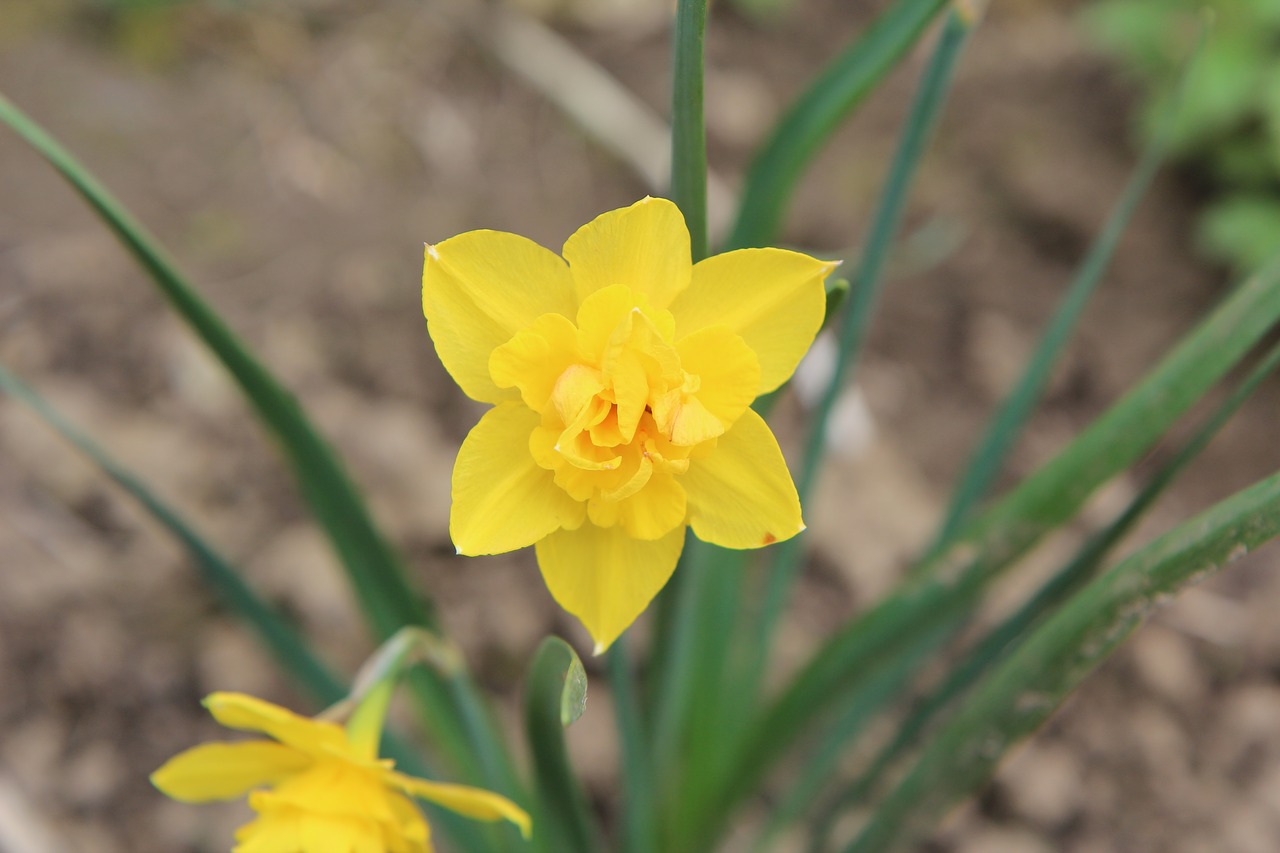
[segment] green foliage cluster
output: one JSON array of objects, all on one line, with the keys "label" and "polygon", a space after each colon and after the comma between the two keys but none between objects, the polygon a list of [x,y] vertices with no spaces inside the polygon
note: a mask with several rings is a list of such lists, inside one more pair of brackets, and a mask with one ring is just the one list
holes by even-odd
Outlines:
[{"label": "green foliage cluster", "polygon": [[1147,94],[1141,113],[1141,129],[1149,139],[1173,94],[1179,69],[1208,12],[1213,26],[1201,58],[1187,82],[1186,93],[1171,140],[1173,156],[1202,170],[1213,186],[1213,196],[1199,223],[1199,241],[1205,253],[1240,270],[1254,269],[1280,249],[1280,4],[1273,0],[1104,0],[1089,9],[1084,21],[1092,36],[1142,81]]},{"label": "green foliage cluster", "polygon": [[[614,825],[602,825],[569,758],[563,730],[583,709],[586,672],[568,644],[549,638],[535,654],[525,676],[523,750],[514,750],[466,661],[414,670],[411,686],[428,746],[425,756],[388,743],[402,769],[483,785],[534,813],[533,839],[432,812],[441,840],[458,853],[707,853],[741,825],[762,789],[775,795],[752,840],[752,853],[794,848],[794,832],[806,832],[809,850],[878,853],[915,849],[952,805],[982,788],[1006,752],[1036,729],[1160,600],[1280,534],[1280,472],[1264,478],[1151,541],[1120,551],[1137,521],[1280,362],[1280,346],[1251,358],[1280,325],[1280,259],[1245,278],[1125,394],[1046,463],[1004,493],[993,496],[995,484],[1165,150],[1188,151],[1247,129],[1273,146],[1280,130],[1280,77],[1257,59],[1280,27],[1278,0],[1231,0],[1269,25],[1238,28],[1227,18],[1199,64],[1152,102],[1159,130],[1064,295],[1019,378],[975,449],[935,537],[898,587],[839,627],[798,670],[779,679],[772,650],[805,557],[798,538],[782,543],[760,562],[743,553],[691,542],[672,582],[657,601],[651,645],[630,636],[612,646],[607,661],[622,768]],[[745,247],[775,243],[797,185],[823,145],[914,46],[939,24],[859,257],[828,303],[839,352],[797,465],[801,499],[811,496],[822,461],[827,415],[854,367],[873,319],[912,184],[976,18],[966,2],[895,0],[821,69],[761,144],[747,173],[728,246]],[[446,639],[428,589],[417,587],[342,463],[289,391],[213,309],[144,227],[62,145],[0,95],[0,121],[44,156],[101,217],[192,331],[225,366],[266,431],[276,439],[303,498],[338,555],[372,636],[382,641],[407,627]],[[156,518],[187,550],[194,566],[319,704],[340,698],[345,681],[314,652],[311,641],[257,593],[243,573],[155,492],[0,365],[0,391],[31,406]],[[706,151],[703,113],[706,0],[679,0],[673,42],[672,195],[692,227],[696,253],[715,250],[706,237]],[[1006,618],[965,643],[963,633],[1001,578],[1020,571],[1040,541],[1079,518],[1091,494],[1144,459],[1160,441],[1174,451],[1132,498]],[[1161,28],[1176,0],[1109,0],[1114,33],[1127,26],[1153,63],[1176,50],[1183,32]],[[1254,367],[1182,443],[1168,434],[1230,374],[1252,362]],[[909,707],[895,732],[878,741],[871,721]],[[1249,174],[1242,156],[1215,161],[1223,174]],[[870,759],[850,768],[843,759],[855,754]],[[1270,92],[1270,120],[1258,106]],[[1272,150],[1271,190],[1280,164]],[[1228,35],[1255,52],[1232,49]]]}]

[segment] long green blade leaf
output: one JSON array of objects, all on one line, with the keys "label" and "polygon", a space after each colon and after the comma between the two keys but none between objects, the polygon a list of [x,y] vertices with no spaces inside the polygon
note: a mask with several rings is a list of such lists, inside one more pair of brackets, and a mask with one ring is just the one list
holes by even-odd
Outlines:
[{"label": "long green blade leaf", "polygon": [[230,609],[246,621],[281,667],[323,707],[345,697],[347,690],[342,681],[312,653],[308,645],[292,626],[246,584],[240,573],[175,510],[147,487],[139,478],[109,455],[105,450],[5,367],[0,364],[0,389],[28,407],[63,438],[87,457],[169,531],[187,552],[203,578]]},{"label": "long green blade leaf", "polygon": [[[841,328],[835,370],[813,415],[796,486],[803,502],[814,491],[826,443],[825,434],[834,405],[853,370],[883,286],[885,265],[900,225],[907,195],[947,94],[957,62],[975,21],[953,11],[949,16],[905,124],[884,189],[878,203],[864,251],[853,276],[849,306]],[[774,570],[769,573],[759,622],[754,631],[752,673],[757,680],[764,668],[766,649],[784,608],[802,560],[803,537],[795,537],[780,544],[773,554]]]},{"label": "long green blade leaf", "polygon": [[535,844],[548,853],[596,853],[600,849],[598,828],[594,825],[582,788],[568,759],[563,730],[580,716],[585,706],[587,681],[581,661],[569,645],[557,637],[548,637],[540,645],[530,666],[525,691],[524,718],[526,735],[532,756],[539,812],[534,831]]},{"label": "long green blade leaf", "polygon": [[[187,552],[202,577],[229,608],[247,623],[277,662],[321,708],[346,697],[347,687],[314,653],[292,625],[248,586],[233,565],[169,504],[158,496],[139,478],[0,363],[0,389],[29,407],[65,440],[79,450],[162,525]],[[428,806],[433,822],[464,851],[487,850],[475,825],[450,811]],[[400,740],[389,735],[384,738],[384,753],[395,760],[399,768],[414,775],[435,779],[438,775]]]},{"label": "long green blade leaf", "polygon": [[946,5],[946,0],[899,0],[877,18],[870,28],[821,72],[812,85],[786,111],[754,159],[746,177],[737,219],[729,241],[729,248],[767,246],[774,241],[795,184],[827,138],[864,99],[921,34],[928,22]]},{"label": "long green blade leaf", "polygon": [[657,853],[658,847],[656,827],[657,818],[653,799],[654,777],[642,722],[639,699],[636,693],[634,677],[624,638],[620,638],[610,649],[607,661],[615,708],[623,774],[623,786],[620,797],[622,853]]},{"label": "long green blade leaf", "polygon": [[872,663],[899,652],[922,624],[934,624],[970,607],[987,584],[1051,530],[1073,517],[1088,497],[1101,484],[1136,461],[1157,439],[1264,335],[1280,317],[1280,260],[1246,282],[1192,332],[1141,382],[1058,455],[968,528],[959,543],[918,571],[913,579],[830,639],[752,726],[744,752],[729,779],[744,794],[743,785],[759,777],[837,696],[844,695],[866,676]]},{"label": "long green blade leaf", "polygon": [[[148,273],[179,314],[226,367],[285,454],[305,500],[340,557],[367,618],[379,640],[386,639],[401,626],[413,624],[440,629],[432,605],[409,585],[399,556],[375,526],[365,504],[330,446],[311,425],[299,405],[205,302],[158,243],[86,169],[36,123],[0,95],[0,121],[15,131],[51,164],[89,204]],[[409,680],[423,705],[437,744],[455,768],[474,768],[473,749],[486,761],[482,775],[503,794],[519,797],[518,782],[488,716],[463,721],[450,699],[448,689],[435,675],[423,674]],[[474,691],[462,674],[455,689]],[[468,731],[484,733],[482,742],[468,741]]]},{"label": "long green blade leaf", "polygon": [[949,671],[942,683],[914,710],[864,772],[842,791],[816,823],[814,851],[826,848],[822,842],[841,812],[864,802],[896,760],[912,747],[939,712],[953,704],[955,700],[1010,651],[1027,633],[1096,575],[1110,551],[1126,536],[1171,483],[1195,460],[1225,423],[1280,364],[1280,346],[1275,347],[1174,456],[1165,463],[1114,521],[1089,539],[1071,561],[1053,576],[1033,597],[991,631]]},{"label": "long green blade leaf", "polygon": [[149,274],[180,315],[227,368],[262,421],[269,428],[286,455],[306,499],[349,571],[380,640],[386,638],[404,623],[437,627],[436,617],[408,585],[398,557],[376,529],[363,501],[332,450],[307,420],[293,396],[281,386],[239,338],[204,301],[152,235],[125,210],[119,202],[60,145],[8,100],[0,96],[0,120],[14,130],[51,164],[91,206]]},{"label": "long green blade leaf", "polygon": [[1140,162],[1101,232],[1092,245],[1016,386],[1003,403],[989,426],[958,483],[931,550],[935,553],[945,547],[990,488],[1048,383],[1052,370],[1093,292],[1105,273],[1115,249],[1166,155],[1180,115],[1181,96],[1203,47],[1203,38],[1185,64],[1179,85],[1163,119],[1161,130],[1147,147]]},{"label": "long green blade leaf", "polygon": [[1162,603],[1183,587],[1215,571],[1280,534],[1280,477],[1279,473],[1235,495],[1142,548],[1086,588],[1050,618],[987,679],[931,743],[912,770],[878,808],[862,833],[844,849],[849,853],[871,853],[912,847],[950,805],[974,792],[991,777],[1000,758],[1048,718],[1070,692]]},{"label": "long green blade leaf", "polygon": [[[729,652],[735,642],[733,619],[740,609],[744,570],[753,552],[721,550],[689,535],[676,577],[659,599],[659,619],[654,631],[653,670],[660,676],[655,727],[656,758],[653,762],[664,778],[674,777],[675,756],[686,756],[688,718],[695,703],[694,683],[704,685],[701,692],[717,694],[724,688],[710,688],[711,677],[727,675]],[[847,297],[850,288],[846,280],[828,279],[824,327],[831,322]],[[786,386],[757,399],[752,407],[765,417]],[[670,801],[680,798],[674,787],[667,786]],[[698,735],[693,735],[692,742],[702,743]]]},{"label": "long green blade leaf", "polygon": [[[678,797],[680,834],[693,837],[695,847],[710,837],[732,803],[716,801],[715,794],[732,766],[731,753],[748,721],[735,710],[754,705],[767,663],[768,648],[802,562],[804,536],[799,536],[779,544],[765,559],[770,562],[759,607],[752,607],[748,618],[735,625],[733,603],[743,600],[743,556],[730,554],[712,562],[710,583],[717,587],[706,592],[723,625],[703,614],[705,640],[695,646],[693,682],[703,685],[701,701],[692,709],[689,737],[680,746],[690,776]],[[922,78],[889,170],[863,251],[852,277],[848,309],[841,319],[836,367],[812,418],[797,479],[797,487],[802,503],[811,495],[820,468],[826,424],[839,393],[852,370],[882,288],[885,265],[900,224],[909,189],[938,118],[962,48],[975,20],[952,12]]]},{"label": "long green blade leaf", "polygon": [[[959,553],[976,551],[987,565],[1000,566],[1024,551],[1051,530],[1070,519],[1095,489],[1137,460],[1161,435],[1261,339],[1280,320],[1280,256],[1249,278],[1167,356],[1144,380],[1085,430],[1062,452],[980,516],[957,537]],[[916,575],[944,575],[949,560],[947,554],[922,566]]]},{"label": "long green blade leaf", "polygon": [[953,633],[959,620],[954,619],[923,629],[913,644],[898,657],[881,662],[854,694],[850,696],[834,723],[820,740],[797,779],[788,785],[780,803],[771,809],[768,819],[753,848],[754,852],[768,850],[776,843],[778,833],[796,820],[820,798],[830,776],[842,759],[846,742],[899,695],[916,672],[933,654],[938,644]]}]

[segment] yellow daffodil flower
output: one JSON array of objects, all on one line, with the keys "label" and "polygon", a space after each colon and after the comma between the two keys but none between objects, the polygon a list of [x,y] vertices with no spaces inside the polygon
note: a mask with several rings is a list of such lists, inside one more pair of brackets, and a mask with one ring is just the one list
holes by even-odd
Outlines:
[{"label": "yellow daffodil flower", "polygon": [[493,405],[463,442],[453,471],[450,533],[459,554],[496,554],[535,544],[539,565],[554,599],[583,622],[602,652],[632,623],[671,576],[683,546],[686,524],[702,540],[733,549],[755,548],[792,537],[804,528],[797,494],[774,436],[750,405],[758,395],[774,390],[789,378],[821,327],[825,305],[823,281],[836,264],[775,248],[735,250],[692,264],[688,231],[678,207],[665,199],[647,198],[627,208],[603,214],[568,238],[561,257],[518,235],[492,231],[472,231],[426,247],[422,302],[430,334],[443,364],[469,397]]},{"label": "yellow daffodil flower", "polygon": [[152,775],[152,783],[168,796],[188,803],[235,799],[248,794],[249,804],[259,816],[237,832],[234,853],[432,853],[429,828],[410,798],[418,797],[478,820],[511,820],[528,836],[531,821],[525,812],[501,796],[479,789],[424,780],[394,771],[392,760],[378,759],[376,749],[382,721],[355,716],[348,730],[333,722],[302,717],[268,702],[238,693],[212,693],[204,703],[216,720],[228,728],[267,734],[272,740],[203,744],[177,755]]}]

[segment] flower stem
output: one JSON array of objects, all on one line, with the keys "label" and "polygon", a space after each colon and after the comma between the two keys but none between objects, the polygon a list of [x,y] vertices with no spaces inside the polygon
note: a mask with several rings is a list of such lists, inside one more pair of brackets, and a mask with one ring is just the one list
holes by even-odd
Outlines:
[{"label": "flower stem", "polygon": [[704,107],[704,45],[707,14],[707,0],[680,0],[677,8],[673,41],[672,153],[672,199],[681,209],[690,233],[692,258],[695,263],[708,255],[707,216],[707,164]]},{"label": "flower stem", "polygon": [[371,759],[378,756],[383,726],[396,681],[394,672],[372,687],[354,711],[347,725],[348,738],[352,745],[364,756]]}]

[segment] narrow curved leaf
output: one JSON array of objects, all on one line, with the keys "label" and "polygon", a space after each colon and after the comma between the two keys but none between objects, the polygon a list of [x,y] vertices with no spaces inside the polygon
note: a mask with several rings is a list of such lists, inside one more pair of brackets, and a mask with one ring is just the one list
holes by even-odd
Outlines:
[{"label": "narrow curved leaf", "polygon": [[1152,180],[1164,161],[1179,118],[1183,93],[1204,48],[1204,33],[1184,65],[1180,81],[1162,119],[1164,124],[1147,147],[1102,230],[1093,242],[1019,380],[997,411],[960,478],[931,550],[936,553],[948,544],[990,488],[1046,387],[1052,371],[1085,307],[1108,267],[1114,251]]},{"label": "narrow curved leaf", "polygon": [[282,448],[305,498],[350,573],[355,588],[380,639],[385,639],[404,623],[437,627],[434,613],[408,585],[399,558],[374,525],[365,504],[332,449],[309,422],[296,400],[272,375],[198,293],[151,234],[126,211],[121,204],[60,145],[8,100],[0,96],[0,121],[12,128],[54,167],[89,204],[146,271],[177,312],[225,366],[261,420]]},{"label": "narrow curved leaf", "polygon": [[917,570],[909,581],[830,639],[754,722],[736,766],[727,777],[735,798],[743,795],[751,780],[758,779],[838,696],[845,695],[870,674],[873,663],[900,653],[922,625],[935,624],[974,607],[985,587],[1050,531],[1074,517],[1096,488],[1133,463],[1280,319],[1280,259],[1247,281],[1193,331],[1134,388],[1055,457],[963,531],[958,543]]},{"label": "narrow curved leaf", "polygon": [[[848,309],[841,320],[835,369],[813,414],[797,479],[797,489],[803,502],[813,493],[824,456],[827,426],[836,403],[854,368],[884,285],[886,263],[900,227],[908,193],[942,110],[960,56],[976,21],[955,11],[949,14],[905,122],[883,190],[877,204],[864,251],[854,272]],[[803,536],[781,543],[772,555],[774,569],[769,573],[758,626],[753,630],[751,672],[755,679],[762,677],[768,644],[789,598],[802,561]]]},{"label": "narrow curved leaf", "polygon": [[291,624],[249,587],[238,570],[182,517],[173,507],[154,493],[147,485],[6,368],[0,364],[0,389],[28,407],[63,438],[92,461],[98,468],[134,499],[173,536],[186,551],[203,578],[230,609],[246,621],[281,667],[322,706],[341,700],[348,692],[342,681],[313,654],[308,644]]},{"label": "narrow curved leaf", "polygon": [[569,761],[564,738],[564,729],[578,718],[585,708],[587,680],[581,661],[569,645],[557,637],[548,637],[538,647],[528,672],[525,690],[524,713],[525,732],[532,757],[537,797],[534,839],[540,849],[557,853],[597,853],[600,834],[592,819],[585,795]]},{"label": "narrow curved leaf", "polygon": [[[197,570],[228,608],[246,622],[281,667],[322,708],[343,699],[349,693],[341,680],[313,653],[309,644],[284,617],[253,591],[236,568],[178,512],[154,492],[145,483],[4,366],[0,364],[0,389],[31,408],[39,417],[139,503],[186,550]],[[427,804],[433,823],[464,851],[488,850],[475,824],[452,812]],[[395,760],[401,770],[425,778],[439,778],[438,774],[399,739],[387,734],[383,740],[384,753]]]},{"label": "narrow curved leaf", "polygon": [[[4,97],[0,95],[0,119],[43,156],[85,200],[147,272],[170,304],[225,366],[262,422],[279,444],[310,509],[339,556],[366,617],[378,640],[384,640],[404,625],[420,625],[440,630],[432,603],[408,584],[401,558],[377,528],[364,501],[331,447],[310,423],[298,403],[204,300],[150,233],[58,142]],[[435,743],[454,768],[475,768],[478,754],[481,768],[470,773],[505,795],[520,798],[519,786],[505,748],[488,714],[474,711],[481,703],[467,674],[459,673],[448,686],[433,674],[418,671],[407,680],[421,704]],[[471,712],[459,709],[454,697],[461,694]]]},{"label": "narrow curved leaf", "polygon": [[747,175],[737,219],[727,248],[766,246],[774,241],[795,184],[827,138],[876,86],[916,40],[930,20],[946,5],[946,0],[897,0],[851,45],[831,62],[783,115],[753,161]]},{"label": "narrow curved leaf", "polygon": [[1276,346],[1180,449],[1153,475],[1128,505],[1110,524],[1089,538],[1075,556],[1018,609],[988,633],[949,670],[944,680],[915,708],[865,770],[836,796],[815,824],[815,849],[826,849],[820,840],[829,834],[837,817],[845,811],[863,804],[897,760],[913,747],[938,715],[957,701],[977,680],[1007,656],[1025,636],[1095,576],[1112,550],[1134,527],[1166,489],[1207,446],[1220,429],[1280,363],[1280,346]]},{"label": "narrow curved leaf", "polygon": [[[713,625],[717,614],[734,612],[729,603],[742,600],[742,555],[725,556],[711,563],[716,588],[709,593],[712,611],[699,619],[704,624],[713,624],[704,643],[699,644],[694,680],[705,684],[706,697],[694,712],[687,749],[690,780],[678,797],[680,834],[693,836],[695,846],[705,841],[749,788],[754,777],[742,776],[731,755],[741,742],[745,720],[735,709],[754,706],[768,661],[768,648],[802,563],[804,537],[794,537],[763,556],[769,564],[759,605],[749,608],[750,617],[740,625]],[[847,309],[838,319],[838,348],[834,368],[814,413],[797,476],[797,487],[802,503],[812,493],[824,454],[826,425],[837,398],[853,368],[883,286],[886,263],[900,227],[908,193],[942,109],[960,55],[976,20],[957,11],[949,15],[920,81],[880,195],[862,254],[852,275]],[[828,322],[840,302],[833,287],[828,299]]]},{"label": "narrow curved leaf", "polygon": [[620,836],[622,853],[658,853],[657,820],[653,798],[655,792],[653,770],[641,717],[641,709],[625,638],[615,643],[608,652],[607,661],[615,708],[623,775],[623,786],[620,795],[621,827]]},{"label": "narrow curved leaf", "polygon": [[1071,599],[991,674],[929,745],[917,763],[877,809],[860,835],[845,848],[846,853],[878,853],[911,848],[955,802],[972,794],[990,779],[1000,758],[1047,719],[1086,676],[1095,670],[1155,609],[1183,587],[1205,577],[1280,534],[1280,477],[1279,473],[1231,497],[1137,551]]}]

